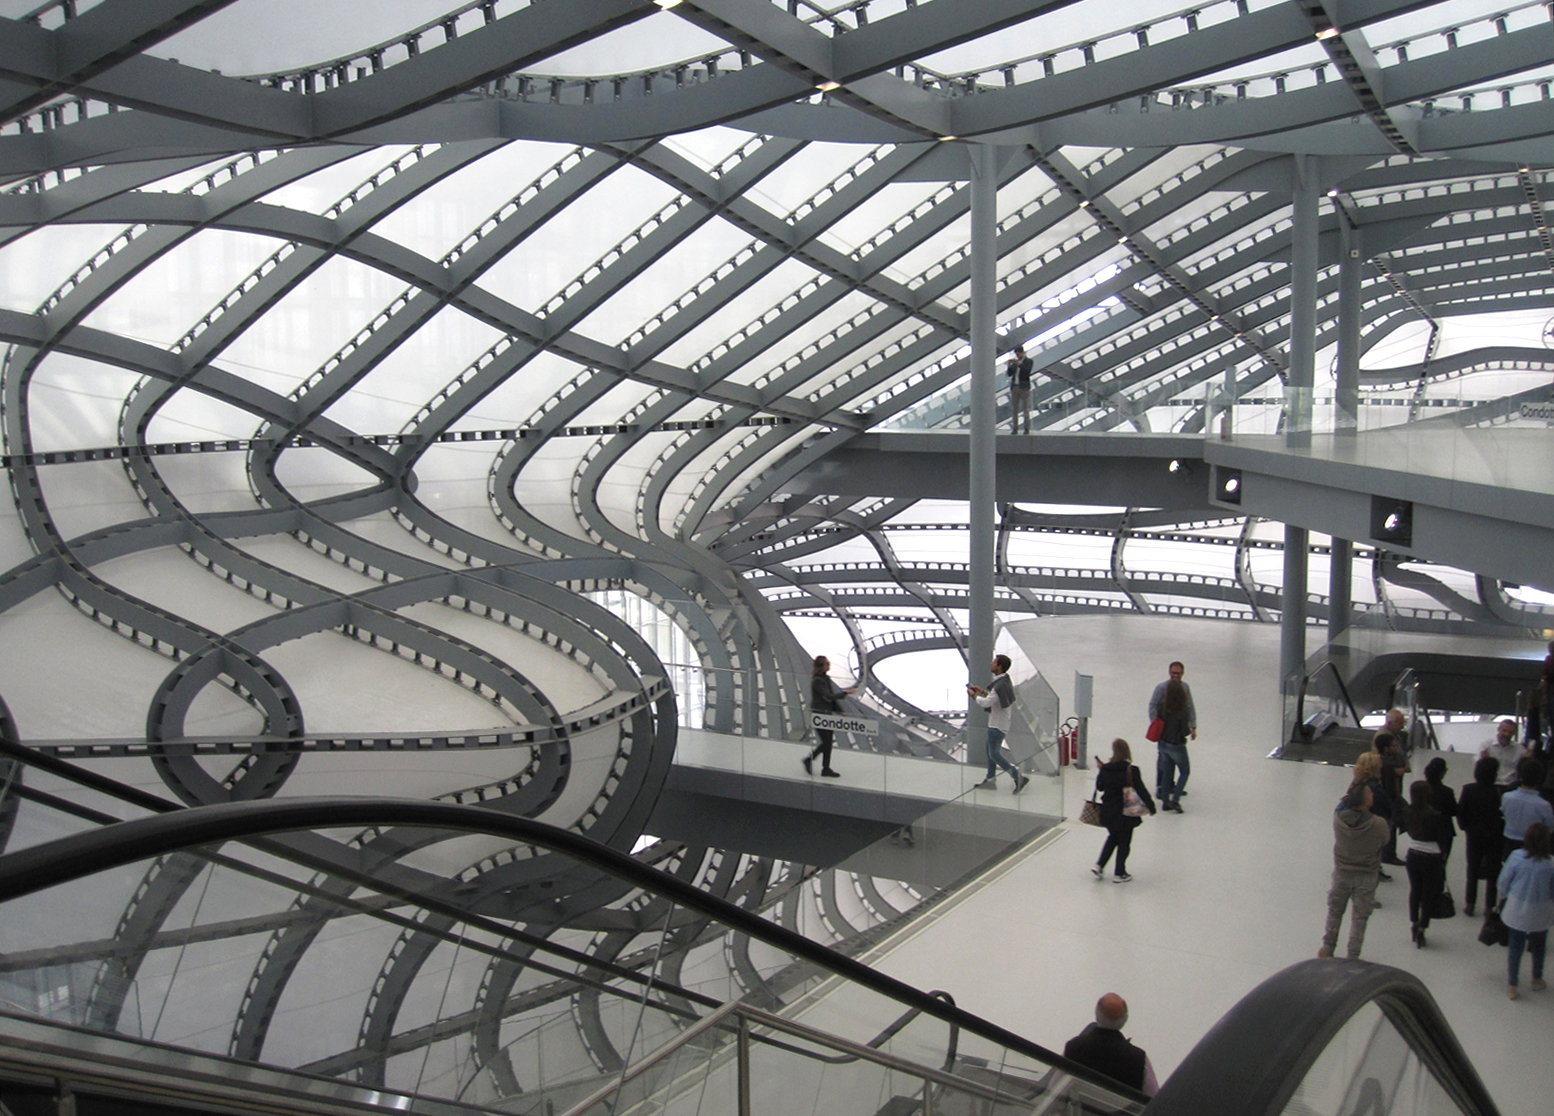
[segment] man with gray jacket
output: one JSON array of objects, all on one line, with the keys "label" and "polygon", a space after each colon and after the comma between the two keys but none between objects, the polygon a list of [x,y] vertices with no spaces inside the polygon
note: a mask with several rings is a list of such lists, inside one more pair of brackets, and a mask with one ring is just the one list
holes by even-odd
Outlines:
[{"label": "man with gray jacket", "polygon": [[1328,915],[1322,944],[1317,957],[1329,958],[1334,956],[1345,908],[1353,900],[1353,907],[1347,953],[1349,960],[1359,960],[1368,919],[1374,907],[1382,854],[1390,836],[1390,826],[1387,820],[1372,813],[1373,793],[1368,785],[1362,783],[1352,786],[1334,816],[1334,868],[1328,899]]}]

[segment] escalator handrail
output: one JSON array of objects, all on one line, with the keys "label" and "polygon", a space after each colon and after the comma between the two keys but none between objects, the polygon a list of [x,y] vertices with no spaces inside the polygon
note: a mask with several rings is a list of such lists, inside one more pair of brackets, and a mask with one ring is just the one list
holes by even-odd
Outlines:
[{"label": "escalator handrail", "polygon": [[[1341,694],[1356,727],[1361,727],[1361,719],[1358,713],[1337,665],[1330,659],[1323,662],[1306,676],[1307,681],[1313,679],[1325,669],[1330,669],[1337,683]],[[1304,686],[1301,694],[1304,695]]]},{"label": "escalator handrail", "polygon": [[1374,1001],[1466,1116],[1500,1116],[1498,1109],[1427,988],[1415,975],[1399,969],[1370,963],[1327,959],[1303,961],[1273,975],[1237,1003],[1198,1043],[1150,1102],[1149,1116],[1276,1116],[1284,1112],[1293,1094],[1332,1039],[1362,1007]]},{"label": "escalator handrail", "polygon": [[566,855],[701,914],[867,988],[887,998],[1134,1101],[1147,1103],[1147,1095],[869,966],[578,833],[478,806],[420,800],[373,797],[315,797],[223,803],[139,818],[61,838],[0,856],[0,903],[110,869],[199,846],[298,830],[408,826],[486,834],[537,845]]}]

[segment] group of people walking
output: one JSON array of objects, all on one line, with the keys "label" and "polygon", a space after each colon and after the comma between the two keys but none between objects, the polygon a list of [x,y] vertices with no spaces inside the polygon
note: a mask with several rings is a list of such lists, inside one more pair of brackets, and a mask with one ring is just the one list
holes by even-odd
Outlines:
[{"label": "group of people walking", "polygon": [[[1425,948],[1433,919],[1456,909],[1447,884],[1447,869],[1459,827],[1466,837],[1464,915],[1473,916],[1482,882],[1485,917],[1502,919],[1508,936],[1508,997],[1518,999],[1520,962],[1524,951],[1532,956],[1532,990],[1543,990],[1547,935],[1554,922],[1554,863],[1550,847],[1554,807],[1542,794],[1547,772],[1542,761],[1514,745],[1515,722],[1510,722],[1512,754],[1505,754],[1506,728],[1480,752],[1471,781],[1456,796],[1444,783],[1448,765],[1443,757],[1432,758],[1403,796],[1402,783],[1411,766],[1396,732],[1405,718],[1394,709],[1370,750],[1356,760],[1351,785],[1333,814],[1334,864],[1320,957],[1334,957],[1345,911],[1352,908],[1346,956],[1359,959],[1379,882],[1391,879],[1382,864],[1402,864],[1407,871],[1410,932],[1415,948]],[[1502,779],[1502,759],[1511,762],[1510,783]]]},{"label": "group of people walking", "polygon": [[1190,767],[1187,743],[1197,738],[1197,716],[1190,689],[1184,681],[1185,664],[1174,660],[1168,667],[1168,678],[1156,686],[1147,705],[1151,725],[1147,735],[1157,743],[1155,798],[1146,788],[1140,770],[1132,761],[1132,746],[1123,738],[1114,739],[1108,760],[1096,756],[1097,774],[1095,788],[1099,810],[1099,822],[1108,832],[1099,858],[1091,873],[1103,879],[1107,865],[1115,855],[1113,880],[1120,883],[1133,880],[1126,867],[1134,833],[1145,816],[1155,816],[1157,809],[1183,813],[1180,800],[1185,793]]}]

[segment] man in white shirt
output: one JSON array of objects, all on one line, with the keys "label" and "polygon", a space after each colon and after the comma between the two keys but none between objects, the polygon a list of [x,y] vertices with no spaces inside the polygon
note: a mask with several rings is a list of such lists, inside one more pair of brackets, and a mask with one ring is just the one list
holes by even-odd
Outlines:
[{"label": "man in white shirt", "polygon": [[1479,753],[1480,757],[1496,759],[1499,763],[1499,782],[1503,787],[1512,788],[1518,786],[1517,763],[1527,752],[1516,740],[1517,721],[1507,718],[1499,722],[1496,737],[1486,743]]},{"label": "man in white shirt", "polygon": [[1030,780],[1001,754],[1003,742],[1011,726],[1011,710],[1016,700],[1013,684],[1007,673],[1011,664],[1009,656],[998,654],[991,663],[993,678],[987,689],[968,684],[967,690],[981,707],[989,711],[986,749],[987,775],[979,787],[990,789],[996,785],[997,768],[1007,770],[1014,780],[1013,792],[1018,794]]}]

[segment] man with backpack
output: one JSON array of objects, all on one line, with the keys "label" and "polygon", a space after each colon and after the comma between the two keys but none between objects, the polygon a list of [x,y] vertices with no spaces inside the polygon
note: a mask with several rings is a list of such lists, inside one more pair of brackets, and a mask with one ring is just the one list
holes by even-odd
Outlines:
[{"label": "man with backpack", "polygon": [[1011,725],[1011,710],[1017,699],[1008,672],[1011,662],[1009,656],[998,654],[991,665],[993,677],[987,689],[968,684],[967,690],[981,707],[989,710],[986,750],[987,776],[980,788],[996,787],[996,774],[999,767],[1009,772],[1015,783],[1013,790],[1017,795],[1030,780],[1001,754],[1002,745]]}]

